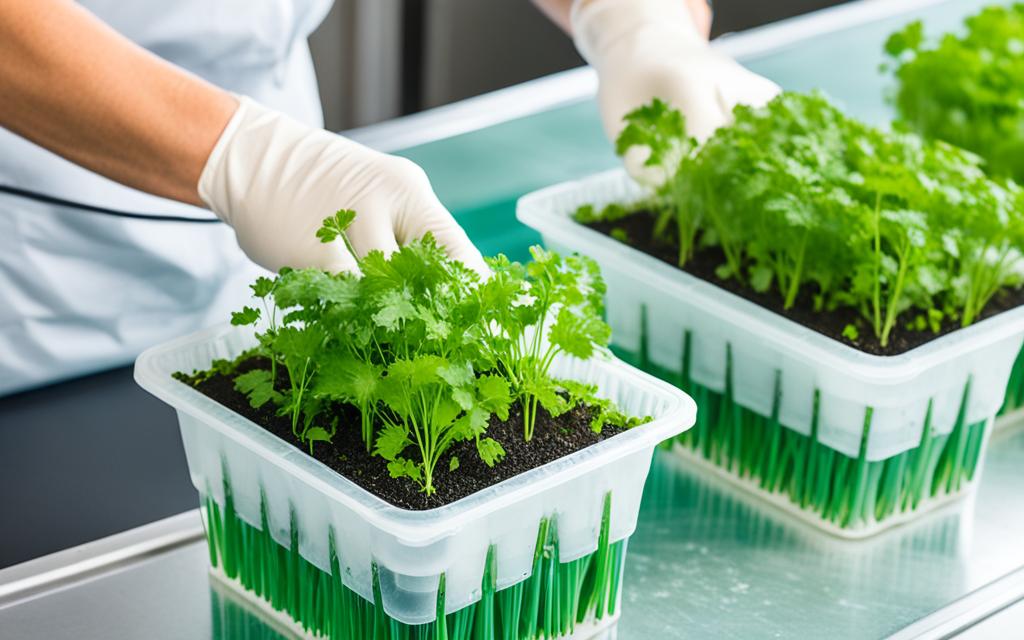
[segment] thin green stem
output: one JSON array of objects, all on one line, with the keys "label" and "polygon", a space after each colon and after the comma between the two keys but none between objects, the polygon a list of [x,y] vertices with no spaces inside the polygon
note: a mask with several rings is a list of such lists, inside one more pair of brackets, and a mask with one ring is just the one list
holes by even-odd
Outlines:
[{"label": "thin green stem", "polygon": [[795,302],[801,282],[807,243],[809,232],[805,231],[802,239],[793,274],[790,280],[789,285],[784,304],[785,309],[791,308]]},{"label": "thin green stem", "polygon": [[304,435],[298,432],[298,419],[301,412],[303,394],[308,383],[306,377],[310,362],[310,358],[306,358],[304,363],[298,386],[296,385],[289,369],[289,378],[293,394],[295,394],[292,411],[292,431],[295,436],[301,440],[305,440]]},{"label": "thin green stem", "polygon": [[874,214],[874,242],[875,264],[875,274],[873,286],[873,328],[876,336],[881,336],[881,264],[882,260],[881,249],[880,218],[881,194],[879,191],[876,195],[876,202]]},{"label": "thin green stem", "polygon": [[896,282],[892,292],[890,294],[887,306],[884,326],[883,326],[880,338],[880,344],[885,347],[899,311],[898,304],[901,297],[906,275],[910,260],[910,255],[913,251],[913,248],[909,241],[900,255],[900,262]]}]

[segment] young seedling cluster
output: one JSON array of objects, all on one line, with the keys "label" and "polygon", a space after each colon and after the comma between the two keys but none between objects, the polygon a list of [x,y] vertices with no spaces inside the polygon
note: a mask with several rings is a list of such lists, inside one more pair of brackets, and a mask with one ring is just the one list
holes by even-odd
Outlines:
[{"label": "young seedling cluster", "polygon": [[900,124],[930,138],[940,139],[977,153],[985,158],[987,170],[994,175],[1010,176],[1019,181],[1024,179],[1024,4],[1017,3],[1009,6],[990,6],[966,20],[963,35],[947,34],[937,41],[927,41],[921,21],[911,23],[888,39],[884,50],[893,59],[887,66],[899,84],[892,99],[901,117]]},{"label": "young seedling cluster", "polygon": [[[271,364],[236,376],[235,385],[256,409],[270,403],[279,415],[289,416],[295,438],[309,446],[338,437],[360,437],[368,450],[386,461],[391,477],[412,479],[429,495],[434,492],[435,469],[455,442],[474,441],[479,457],[491,467],[506,455],[501,443],[486,435],[492,419],[507,420],[514,402],[522,406],[525,440],[532,439],[540,406],[554,418],[583,403],[590,407],[595,432],[610,424],[625,427],[637,423],[596,394],[596,387],[553,378],[549,370],[560,352],[586,360],[606,348],[611,333],[601,318],[604,286],[595,263],[582,257],[562,257],[537,247],[531,249],[534,260],[525,266],[501,256],[488,261],[494,274],[485,279],[445,253],[429,235],[387,256],[375,250],[358,261],[359,273],[328,273],[318,269],[283,269],[275,279],[261,278],[251,288],[261,304],[233,314],[232,324],[257,326],[258,348],[242,357],[263,356]],[[356,213],[344,210],[325,220],[317,235],[324,242],[348,242],[346,230]],[[338,423],[338,404],[356,407],[360,416],[359,434]],[[454,472],[460,462],[451,455],[446,462]]]},{"label": "young seedling cluster", "polygon": [[[702,146],[686,136],[682,116],[659,100],[630,114],[618,142],[619,154],[638,144],[652,149],[646,163],[669,178],[642,207],[657,212],[654,239],[677,244],[679,266],[684,266],[699,252],[712,250],[722,258],[715,274],[724,279],[735,279],[753,291],[777,294],[786,309],[799,303],[818,313],[853,308],[861,320],[846,327],[843,335],[854,341],[868,329],[884,348],[898,322],[909,329],[939,331],[944,324],[971,325],[999,290],[1021,285],[1021,252],[1024,247],[1024,193],[1014,182],[987,179],[976,156],[943,143],[927,143],[914,134],[884,132],[847,117],[820,94],[784,93],[762,108],[736,107],[734,124],[718,129]],[[580,222],[609,221],[626,216],[627,208],[616,205],[600,211],[585,206],[576,213]]]}]

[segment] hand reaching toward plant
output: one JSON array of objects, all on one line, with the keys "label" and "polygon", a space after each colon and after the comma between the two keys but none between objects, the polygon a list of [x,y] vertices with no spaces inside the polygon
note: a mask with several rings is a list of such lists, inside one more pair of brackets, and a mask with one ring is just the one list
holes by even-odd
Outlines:
[{"label": "hand reaching toward plant", "polygon": [[[450,256],[482,274],[487,270],[482,258],[463,230],[438,199],[422,169],[407,159],[381,153],[330,132],[309,127],[243,97],[237,110],[214,147],[199,180],[199,196],[236,234],[240,246],[252,260],[269,269],[317,267],[333,272],[357,270],[357,259],[376,249],[389,255],[403,245],[430,233]],[[342,208],[359,211],[347,233],[350,244],[320,242],[316,235],[325,213]]]},{"label": "hand reaching toward plant", "polygon": [[[610,340],[610,329],[601,318],[604,285],[595,262],[577,255],[564,258],[535,246],[531,250],[534,260],[526,266],[501,256],[489,260],[494,275],[486,281],[462,264],[450,260],[429,233],[386,256],[375,249],[357,260],[362,278],[350,272],[327,274],[316,268],[284,269],[276,279],[261,278],[251,287],[263,308],[247,307],[231,316],[234,325],[265,325],[256,335],[260,347],[240,357],[260,356],[270,360],[270,367],[248,371],[236,377],[235,388],[246,395],[255,410],[271,402],[279,415],[290,415],[293,435],[312,451],[315,442],[331,441],[337,429],[337,417],[331,418],[333,403],[351,404],[358,409],[365,448],[384,459],[393,478],[408,477],[429,495],[434,492],[434,470],[454,442],[474,441],[481,460],[491,467],[506,455],[499,442],[486,436],[492,415],[507,421],[513,401],[522,406],[525,441],[531,440],[540,407],[554,418],[582,404],[591,408],[591,429],[598,434],[607,424],[626,429],[646,420],[629,417],[597,394],[594,386],[552,377],[551,368],[559,353],[586,360],[601,352]],[[324,219],[313,239],[319,243],[352,248],[351,227],[359,215],[349,209]],[[237,362],[215,364],[214,372],[232,372]],[[194,382],[207,374],[181,377]],[[283,370],[289,385],[278,384]]]},{"label": "hand reaching toward plant", "polygon": [[[571,16],[574,39],[581,54],[597,71],[600,83],[598,99],[606,132],[614,141],[624,126],[623,116],[655,98],[661,99],[684,114],[687,133],[701,142],[720,126],[731,121],[732,108],[737,104],[762,105],[781,91],[776,84],[747,70],[731,59],[711,49],[704,31],[698,26],[698,18],[683,0],[575,0]],[[641,182],[657,187],[669,177],[655,167],[644,165],[650,151],[644,144],[637,144],[623,155],[628,173]]]}]

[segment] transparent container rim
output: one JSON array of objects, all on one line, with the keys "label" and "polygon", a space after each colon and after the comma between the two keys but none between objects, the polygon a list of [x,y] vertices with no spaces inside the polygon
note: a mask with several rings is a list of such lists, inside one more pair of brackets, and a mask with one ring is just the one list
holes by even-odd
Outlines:
[{"label": "transparent container rim", "polygon": [[225,337],[232,333],[251,329],[222,324],[147,349],[135,360],[134,379],[145,390],[178,410],[192,415],[223,435],[245,446],[258,455],[351,509],[362,518],[411,546],[427,546],[462,528],[465,523],[476,520],[636,452],[655,445],[693,426],[696,415],[696,404],[688,395],[671,385],[613,358],[592,363],[628,380],[635,392],[652,394],[660,399],[663,409],[652,421],[574,453],[513,477],[441,507],[419,511],[400,508],[376,496],[247,419],[171,376],[175,372],[164,356]]},{"label": "transparent container rim", "polygon": [[742,329],[761,336],[767,341],[781,345],[790,355],[844,369],[851,375],[865,381],[896,383],[913,379],[928,368],[951,360],[1024,331],[1024,305],[995,315],[937,338],[897,355],[876,355],[863,352],[686,272],[575,221],[571,211],[551,212],[549,201],[571,192],[585,192],[590,186],[618,181],[631,182],[623,169],[618,168],[577,180],[557,184],[528,194],[518,200],[516,216],[523,224],[593,257],[599,255],[643,269],[645,278],[656,287],[698,299],[699,304],[720,317],[727,317]]}]

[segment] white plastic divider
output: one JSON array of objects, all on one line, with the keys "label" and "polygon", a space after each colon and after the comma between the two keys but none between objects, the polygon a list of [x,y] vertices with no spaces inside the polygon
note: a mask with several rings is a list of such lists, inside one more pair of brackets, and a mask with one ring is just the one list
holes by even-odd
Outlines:
[{"label": "white plastic divider", "polygon": [[219,326],[152,348],[137,358],[135,380],[146,390],[176,408],[193,485],[223,506],[224,473],[228,473],[236,513],[253,527],[261,528],[260,503],[265,501],[271,535],[281,545],[290,549],[291,521],[297,523],[300,556],[330,573],[329,538],[333,530],[346,586],[373,603],[372,564],[379,568],[383,606],[388,616],[407,624],[421,624],[435,620],[438,577],[446,575],[446,611],[452,613],[479,600],[487,549],[495,545],[498,590],[525,580],[531,573],[538,528],[542,517],[556,517],[561,561],[567,562],[597,550],[605,494],[611,493],[610,542],[626,539],[635,529],[641,495],[655,445],[693,426],[697,408],[685,393],[616,359],[595,359],[585,362],[563,357],[553,364],[553,374],[598,385],[600,395],[612,399],[628,414],[653,417],[653,421],[565,457],[519,475],[440,508],[423,511],[402,510],[373,495],[286,442],[171,376],[175,372],[207,369],[215,358],[233,358],[256,343],[250,329]]},{"label": "white plastic divider", "polygon": [[992,418],[1001,406],[1013,362],[1024,341],[1024,307],[1007,311],[895,356],[876,356],[854,349],[574,221],[571,214],[582,204],[632,203],[647,195],[624,171],[619,169],[550,187],[520,198],[517,208],[517,219],[540,232],[547,247],[562,252],[577,252],[597,260],[607,283],[607,315],[617,345],[638,352],[643,330],[640,308],[646,308],[650,359],[659,366],[678,373],[682,365],[684,333],[691,333],[691,376],[696,383],[719,392],[725,388],[727,349],[731,352],[735,402],[762,415],[771,415],[777,376],[781,384],[779,421],[789,429],[810,435],[815,391],[819,392],[819,441],[849,457],[859,456],[867,407],[873,408],[866,454],[869,461],[883,460],[919,445],[930,402],[932,432],[946,434],[954,428],[967,383],[971,381],[965,418],[968,424]]}]

